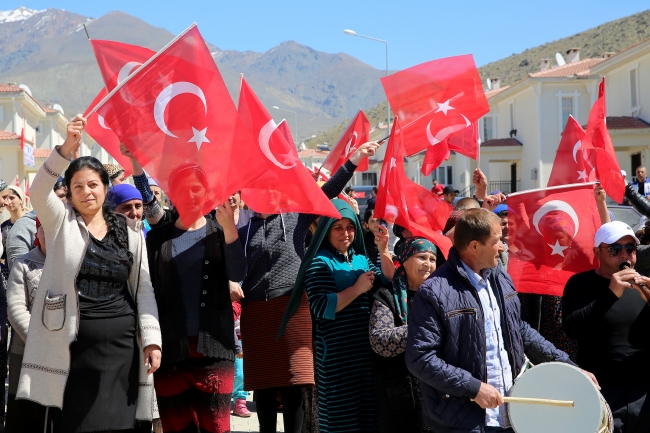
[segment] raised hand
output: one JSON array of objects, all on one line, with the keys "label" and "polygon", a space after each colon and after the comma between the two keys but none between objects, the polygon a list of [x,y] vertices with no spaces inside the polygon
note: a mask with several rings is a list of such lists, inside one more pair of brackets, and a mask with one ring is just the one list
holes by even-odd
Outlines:
[{"label": "raised hand", "polygon": [[361,145],[353,154],[350,158],[350,160],[353,164],[358,165],[365,158],[374,156],[376,151],[379,146],[378,142],[368,142]]},{"label": "raised hand", "polygon": [[81,143],[82,135],[84,128],[87,123],[86,119],[80,116],[77,116],[67,125],[66,138],[60,149],[60,154],[66,158],[68,158],[70,154],[76,153]]}]

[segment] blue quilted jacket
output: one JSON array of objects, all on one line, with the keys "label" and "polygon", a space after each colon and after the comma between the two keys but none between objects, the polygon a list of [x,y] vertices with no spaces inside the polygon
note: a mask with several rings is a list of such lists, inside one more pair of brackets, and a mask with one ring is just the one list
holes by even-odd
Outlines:
[{"label": "blue quilted jacket", "polygon": [[[425,422],[437,433],[485,432],[485,410],[470,400],[478,394],[481,382],[487,379],[486,358],[486,349],[483,312],[477,291],[471,284],[456,251],[453,247],[446,262],[419,288],[409,312],[406,363],[408,368],[421,382],[423,395],[422,408]],[[488,278],[501,309],[505,345],[514,376],[518,375],[524,363],[525,355],[535,364],[550,361],[571,362],[565,353],[557,349],[520,318],[520,303],[510,277],[500,265],[484,271],[484,277]]]}]

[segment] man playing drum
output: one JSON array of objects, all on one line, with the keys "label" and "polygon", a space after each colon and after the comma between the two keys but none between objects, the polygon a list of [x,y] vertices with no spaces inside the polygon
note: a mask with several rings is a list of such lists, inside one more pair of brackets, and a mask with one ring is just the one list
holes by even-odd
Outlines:
[{"label": "man playing drum", "polygon": [[422,406],[425,422],[437,433],[484,432],[512,432],[503,399],[525,364],[525,354],[534,364],[552,361],[571,363],[568,355],[558,350],[521,319],[519,300],[510,277],[499,263],[499,253],[504,251],[501,236],[500,220],[494,213],[484,209],[472,209],[463,213],[456,225],[453,248],[449,252],[448,261],[433,274],[418,290],[409,313],[406,361],[408,368],[421,381],[423,398]]},{"label": "man playing drum", "polygon": [[650,278],[641,275],[634,269],[639,241],[630,227],[621,221],[614,221],[602,225],[596,233],[594,241],[594,253],[601,263],[597,269],[576,274],[569,279],[565,287],[563,299],[563,327],[568,337],[578,340],[578,365],[594,373],[602,388],[601,392],[611,409],[614,420],[614,433],[650,432],[650,400],[646,400],[650,384],[650,307],[647,302],[650,297]]}]

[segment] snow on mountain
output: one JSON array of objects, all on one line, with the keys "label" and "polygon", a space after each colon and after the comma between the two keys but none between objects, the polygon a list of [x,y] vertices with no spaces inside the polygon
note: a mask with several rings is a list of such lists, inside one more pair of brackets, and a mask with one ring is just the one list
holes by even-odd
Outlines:
[{"label": "snow on mountain", "polygon": [[22,6],[19,8],[7,11],[0,11],[0,24],[4,23],[20,21],[25,20],[31,17],[45,11],[43,10],[39,10],[29,9]]}]

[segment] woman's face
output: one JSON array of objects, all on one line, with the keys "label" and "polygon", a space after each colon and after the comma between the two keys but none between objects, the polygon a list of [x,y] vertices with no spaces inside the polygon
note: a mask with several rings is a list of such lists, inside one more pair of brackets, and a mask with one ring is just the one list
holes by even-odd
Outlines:
[{"label": "woman's face", "polygon": [[84,168],[74,173],[70,183],[71,204],[78,212],[84,215],[93,215],[101,211],[103,205],[106,197],[107,189],[102,182],[98,173],[88,168]]},{"label": "woman's face", "polygon": [[163,199],[162,192],[161,188],[160,188],[156,186],[150,186],[150,188],[152,192],[160,204],[164,203],[163,202]]},{"label": "woman's face", "polygon": [[17,211],[22,209],[22,201],[20,197],[12,189],[8,188],[9,193],[5,196],[5,203],[6,209],[10,212]]},{"label": "woman's face", "polygon": [[142,220],[143,210],[143,205],[142,200],[137,199],[133,199],[122,203],[115,208],[115,213],[123,214],[129,218],[139,221]]},{"label": "woman's face", "polygon": [[406,273],[409,287],[414,287],[419,288],[422,284],[436,269],[436,255],[431,252],[420,252],[408,258],[403,265]]},{"label": "woman's face", "polygon": [[67,191],[65,187],[60,187],[62,188],[59,188],[54,191],[56,195],[63,203],[67,203],[67,199],[66,194],[67,196]]},{"label": "woman's face", "polygon": [[207,198],[207,191],[205,186],[195,172],[193,172],[183,179],[181,183],[183,189],[175,191],[174,204],[177,209],[183,209],[186,214],[187,218],[193,222],[199,219],[203,214],[203,208]]},{"label": "woman's face", "polygon": [[111,182],[113,186],[118,185],[124,183],[125,177],[125,172],[123,171],[121,171],[116,177],[111,179]]},{"label": "woman's face", "polygon": [[343,218],[342,219],[335,221],[330,228],[328,235],[328,239],[331,245],[339,252],[346,253],[354,240],[355,234],[355,225],[349,218]]},{"label": "woman's face", "polygon": [[46,246],[44,230],[42,225],[38,227],[36,235],[40,245],[40,249],[45,256],[46,254]]}]

